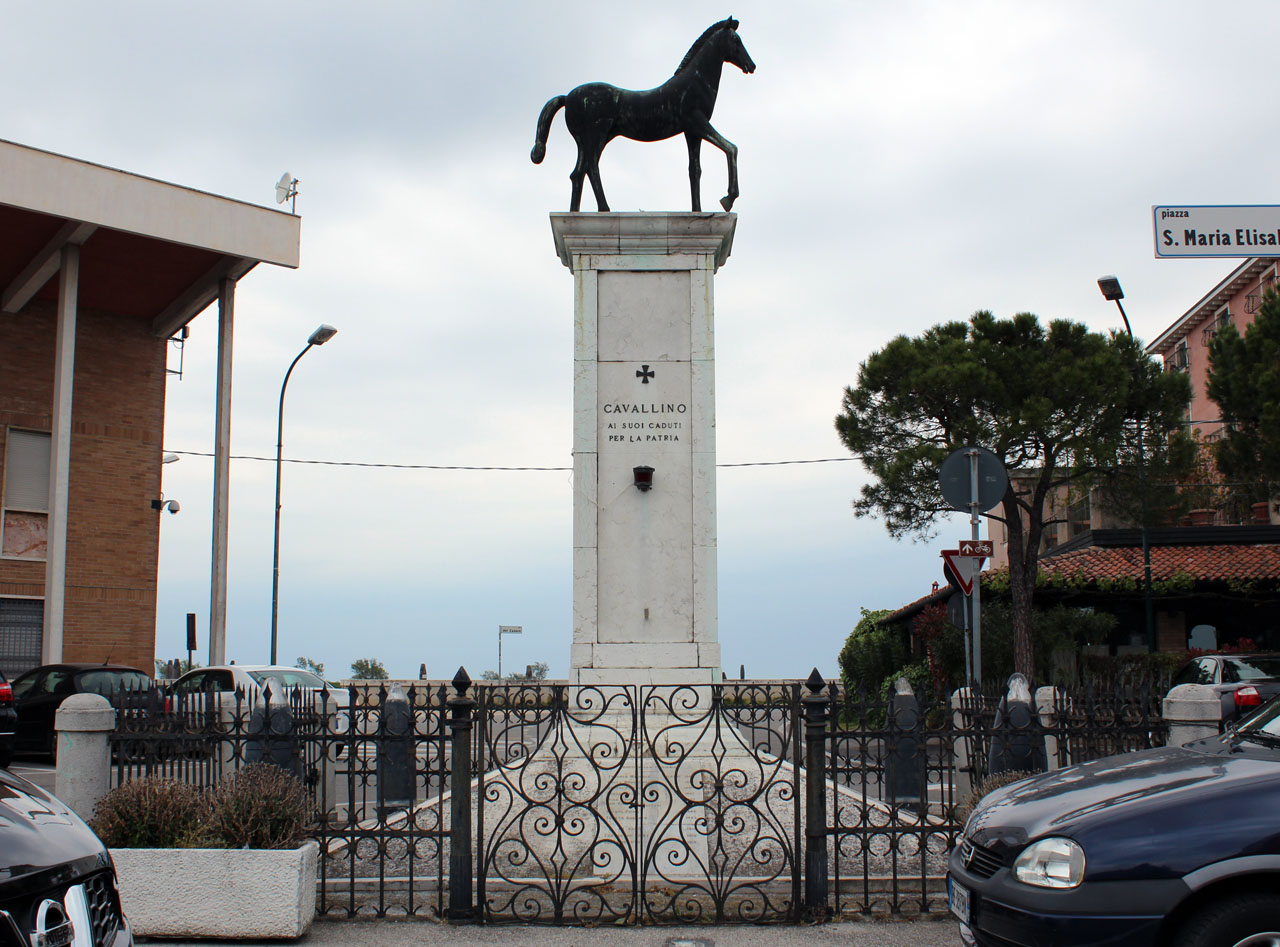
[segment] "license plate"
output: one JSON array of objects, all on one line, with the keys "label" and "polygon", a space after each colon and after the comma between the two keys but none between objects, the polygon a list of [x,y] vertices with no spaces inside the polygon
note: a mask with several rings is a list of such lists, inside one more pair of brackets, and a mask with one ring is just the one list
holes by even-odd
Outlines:
[{"label": "license plate", "polygon": [[970,920],[970,890],[948,877],[948,899],[950,912],[958,918],[963,924],[968,924]]}]

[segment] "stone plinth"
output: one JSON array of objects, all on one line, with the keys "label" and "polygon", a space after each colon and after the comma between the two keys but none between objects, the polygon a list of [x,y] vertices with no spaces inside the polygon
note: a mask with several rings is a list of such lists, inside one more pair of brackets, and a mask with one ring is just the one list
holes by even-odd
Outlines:
[{"label": "stone plinth", "polygon": [[1181,746],[1196,740],[1209,738],[1219,733],[1222,717],[1222,699],[1211,686],[1196,684],[1182,684],[1172,688],[1163,700],[1163,717],[1170,727],[1166,745]]},{"label": "stone plinth", "polygon": [[[574,474],[574,625],[569,678],[574,685],[711,683],[721,663],[717,623],[713,274],[729,255],[736,221],[733,214],[652,213],[551,214],[557,251],[575,279]],[[635,484],[634,467],[653,467],[652,489],[643,492]]]},{"label": "stone plinth", "polygon": [[81,693],[70,696],[60,705],[55,714],[56,754],[55,795],[86,822],[92,818],[95,805],[110,788],[111,759],[108,739],[115,726],[116,712],[107,699],[99,694]]}]

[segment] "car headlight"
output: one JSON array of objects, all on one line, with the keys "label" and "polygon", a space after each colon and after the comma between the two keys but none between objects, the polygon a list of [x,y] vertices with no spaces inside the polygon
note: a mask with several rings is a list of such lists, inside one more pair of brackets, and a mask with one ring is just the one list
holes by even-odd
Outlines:
[{"label": "car headlight", "polygon": [[1082,847],[1071,839],[1060,837],[1049,837],[1036,842],[1026,847],[1015,860],[1013,870],[1015,878],[1022,883],[1047,888],[1074,888],[1082,882],[1085,870],[1085,856]]}]

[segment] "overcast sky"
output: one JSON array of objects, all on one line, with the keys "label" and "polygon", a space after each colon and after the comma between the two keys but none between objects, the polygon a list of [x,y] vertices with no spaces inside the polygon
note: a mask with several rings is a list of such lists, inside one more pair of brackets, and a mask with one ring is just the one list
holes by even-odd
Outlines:
[{"label": "overcast sky", "polygon": [[[557,116],[542,166],[528,160],[542,103],[588,80],[641,89],[661,84],[704,28],[732,12],[758,71],[749,77],[727,66],[713,124],[740,148],[739,222],[732,256],[716,277],[718,450],[721,465],[847,457],[831,424],[860,362],[891,339],[984,309],[1071,318],[1103,331],[1119,325],[1095,278],[1118,273],[1135,333],[1151,340],[1233,267],[1232,260],[1155,261],[1149,207],[1157,203],[1276,203],[1275,70],[1259,39],[1280,33],[1280,6],[1272,2],[841,2],[474,3],[6,3],[0,137],[247,201],[272,204],[274,183],[286,169],[301,180],[302,268],[258,267],[237,289],[232,453],[271,458],[282,374],[318,323],[334,324],[339,335],[301,361],[288,386],[285,457],[357,464],[562,468],[548,471],[460,471],[289,463],[284,469],[279,656],[310,656],[339,678],[356,657],[379,657],[397,677],[495,668],[498,624],[523,625],[524,636],[504,639],[504,671],[542,659],[565,675],[571,636],[572,277],[555,256],[547,213],[567,209],[573,141]],[[893,542],[879,521],[854,518],[849,505],[865,475],[857,462],[721,468],[719,475],[720,637],[726,671],[766,677],[836,671],[836,654],[862,608],[897,607],[924,594],[941,575],[939,550],[969,531],[958,521],[931,543]],[[201,649],[208,647],[212,461],[187,455],[165,468],[164,490],[183,510],[161,520],[157,653],[176,657],[184,646],[185,612],[197,612]],[[274,463],[232,461],[228,657],[264,662],[269,641]],[[602,159],[602,179],[613,210],[688,210],[684,143],[613,142]],[[212,450],[217,311],[197,317],[167,399],[166,450]],[[712,209],[726,188],[724,161],[703,147],[703,206]]]}]

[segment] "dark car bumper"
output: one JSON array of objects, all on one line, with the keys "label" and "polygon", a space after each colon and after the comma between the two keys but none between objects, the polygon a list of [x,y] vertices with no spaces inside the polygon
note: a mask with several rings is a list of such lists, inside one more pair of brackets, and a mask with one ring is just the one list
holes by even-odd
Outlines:
[{"label": "dark car bumper", "polygon": [[961,925],[962,942],[980,947],[1054,947],[1083,944],[1099,947],[1149,947],[1154,944],[1165,915],[1188,894],[1188,889],[1181,880],[1087,882],[1072,890],[1039,889],[1013,880],[1011,869],[1004,867],[987,879],[972,873],[962,864],[958,849],[951,854],[949,875],[952,882],[961,884],[969,893],[969,923]]},{"label": "dark car bumper", "polygon": [[15,710],[11,708],[0,708],[0,739],[12,739],[15,735],[17,723],[17,714]]}]

